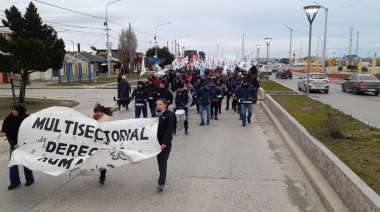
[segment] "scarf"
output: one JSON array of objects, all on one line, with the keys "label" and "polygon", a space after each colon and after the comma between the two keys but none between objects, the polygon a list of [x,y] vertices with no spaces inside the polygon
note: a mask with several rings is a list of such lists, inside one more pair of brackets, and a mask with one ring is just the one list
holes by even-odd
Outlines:
[{"label": "scarf", "polygon": [[155,113],[156,111],[156,116],[159,117],[161,117],[166,110],[166,108],[165,108],[162,110],[157,110],[157,107],[156,109]]}]

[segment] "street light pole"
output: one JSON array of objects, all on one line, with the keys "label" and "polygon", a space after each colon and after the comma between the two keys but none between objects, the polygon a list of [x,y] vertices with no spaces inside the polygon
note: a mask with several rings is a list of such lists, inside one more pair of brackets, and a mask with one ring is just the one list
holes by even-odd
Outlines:
[{"label": "street light pole", "polygon": [[157,27],[160,26],[164,25],[171,24],[171,22],[167,22],[167,23],[160,24],[155,27],[155,34],[154,38],[155,40],[155,56],[157,59],[157,46],[156,31]]},{"label": "street light pole", "polygon": [[324,9],[326,13],[325,18],[325,22],[324,37],[323,46],[322,61],[323,61],[322,64],[322,71],[325,72],[326,72],[325,67],[325,62],[326,46],[326,40],[327,24],[328,12],[328,8],[324,7],[320,5],[314,1],[314,3],[315,3],[319,6]]},{"label": "street light pole", "polygon": [[266,78],[269,79],[269,74],[268,76],[269,68],[269,45],[271,41],[271,38],[265,38],[264,40],[267,46],[267,62],[266,66],[267,64]]},{"label": "street light pole", "polygon": [[218,49],[219,45],[223,44],[221,43],[217,45],[217,60],[219,55],[218,54]]},{"label": "street light pole", "polygon": [[291,60],[292,56],[291,58],[292,46],[292,28],[289,27],[285,25],[284,26],[291,30],[290,46],[290,50],[289,54],[290,52],[289,57],[289,65],[291,68],[292,64],[292,58]]},{"label": "street light pole", "polygon": [[256,46],[258,52],[257,55],[257,64],[259,64],[259,51],[261,46],[262,45],[258,44]]},{"label": "street light pole", "polygon": [[107,35],[107,40],[106,47],[107,53],[106,60],[107,58],[108,79],[110,79],[111,78],[110,73],[110,48],[112,48],[112,47],[109,43],[109,34],[108,30],[109,32],[108,23],[108,5],[112,3],[118,2],[119,1],[123,1],[121,0],[114,0],[116,1],[109,2],[106,6],[106,21],[105,23]]},{"label": "street light pole", "polygon": [[311,61],[310,57],[311,53],[311,41],[312,27],[312,23],[319,10],[320,6],[314,5],[310,5],[312,6],[306,6],[302,9],[304,9],[306,14],[309,21],[309,40],[308,59],[308,71],[307,80],[307,84],[304,89],[307,89],[306,108],[309,104],[309,78],[311,66]]},{"label": "street light pole", "polygon": [[[184,35],[177,38],[178,42],[177,46],[178,44],[178,49],[179,55],[180,57],[180,50],[179,43],[179,39],[185,37],[190,36],[190,34],[186,34],[188,35]],[[184,55],[183,54],[183,56],[184,56]]]}]

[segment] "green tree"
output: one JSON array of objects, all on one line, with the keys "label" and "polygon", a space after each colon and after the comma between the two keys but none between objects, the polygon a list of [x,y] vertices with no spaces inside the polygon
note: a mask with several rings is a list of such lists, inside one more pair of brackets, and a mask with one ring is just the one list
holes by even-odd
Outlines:
[{"label": "green tree", "polygon": [[26,10],[24,17],[14,5],[8,9],[5,10],[6,20],[2,20],[3,25],[9,28],[12,32],[11,39],[0,36],[0,50],[3,54],[0,53],[0,70],[4,72],[20,74],[23,83],[20,89],[19,98],[19,103],[25,103],[25,96],[26,86],[28,78],[28,74],[37,71],[44,72],[51,68],[55,70],[62,68],[62,64],[65,56],[65,46],[63,40],[57,38],[57,32],[51,27],[42,23],[41,19],[34,4],[31,1]]},{"label": "green tree", "polygon": [[[161,48],[157,47],[157,55],[160,60],[160,66],[163,67],[166,65],[171,64],[173,61],[175,59],[173,54],[171,54],[168,48],[164,46],[164,47]],[[155,53],[155,48],[153,47],[149,49],[148,49],[146,53],[146,57],[154,57]]]}]

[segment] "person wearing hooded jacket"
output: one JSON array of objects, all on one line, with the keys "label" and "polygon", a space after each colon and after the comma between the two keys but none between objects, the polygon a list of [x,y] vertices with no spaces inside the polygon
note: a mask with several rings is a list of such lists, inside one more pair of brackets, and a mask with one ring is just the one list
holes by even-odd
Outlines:
[{"label": "person wearing hooded jacket", "polygon": [[134,89],[132,94],[130,98],[135,100],[135,118],[140,118],[141,112],[142,110],[143,114],[143,118],[147,118],[147,103],[146,105],[147,100],[149,97],[149,93],[146,88],[144,82],[140,81],[138,81],[138,85],[136,89]]},{"label": "person wearing hooded jacket", "polygon": [[[118,90],[120,94],[120,97],[119,97],[122,102],[122,106],[127,108],[126,109],[128,110],[128,104],[129,96],[131,92],[131,88],[129,82],[127,81],[125,76],[123,75],[121,80],[118,84]],[[120,108],[119,109],[120,111]]]},{"label": "person wearing hooded jacket", "polygon": [[155,93],[157,91],[158,87],[159,86],[155,85],[153,80],[148,80],[146,89],[149,93],[149,96],[148,101],[151,114],[151,117],[155,117],[156,102]]},{"label": "person wearing hooded jacket", "polygon": [[[5,119],[3,123],[1,131],[5,133],[8,141],[10,145],[10,154],[12,157],[12,152],[19,147],[18,142],[18,134],[20,126],[24,119],[26,119],[29,115],[26,114],[26,109],[22,104],[16,103],[11,107],[11,112]],[[9,171],[10,184],[7,189],[10,190],[17,188],[21,184],[19,174],[18,166],[17,165],[9,167]],[[34,182],[34,178],[33,173],[29,168],[24,167],[24,173],[26,181],[25,186],[31,186]]]},{"label": "person wearing hooded jacket", "polygon": [[237,87],[234,92],[235,96],[238,97],[240,105],[240,115],[242,122],[242,127],[246,127],[246,122],[251,123],[252,109],[252,104],[255,91],[255,88],[250,84],[249,84],[247,79],[243,79],[241,85],[237,86]]}]

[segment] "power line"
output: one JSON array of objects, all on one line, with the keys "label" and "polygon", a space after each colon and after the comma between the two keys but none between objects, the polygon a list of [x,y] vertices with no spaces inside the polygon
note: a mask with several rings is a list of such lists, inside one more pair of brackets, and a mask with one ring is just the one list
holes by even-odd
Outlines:
[{"label": "power line", "polygon": [[339,10],[344,9],[348,7],[350,7],[354,5],[363,1],[365,0],[360,0],[358,1],[343,7],[335,9],[331,9],[334,10]]},{"label": "power line", "polygon": [[100,19],[104,20],[105,18],[92,15],[80,12],[79,12],[65,8],[54,5],[44,2],[38,0],[34,0],[40,3],[48,5],[54,7],[68,11],[83,15],[91,17]]},{"label": "power line", "polygon": [[64,26],[72,27],[77,28],[93,29],[101,29],[101,30],[104,28],[96,28],[90,27],[80,26],[65,24],[51,21],[43,20],[41,21],[54,24],[56,24]]}]

